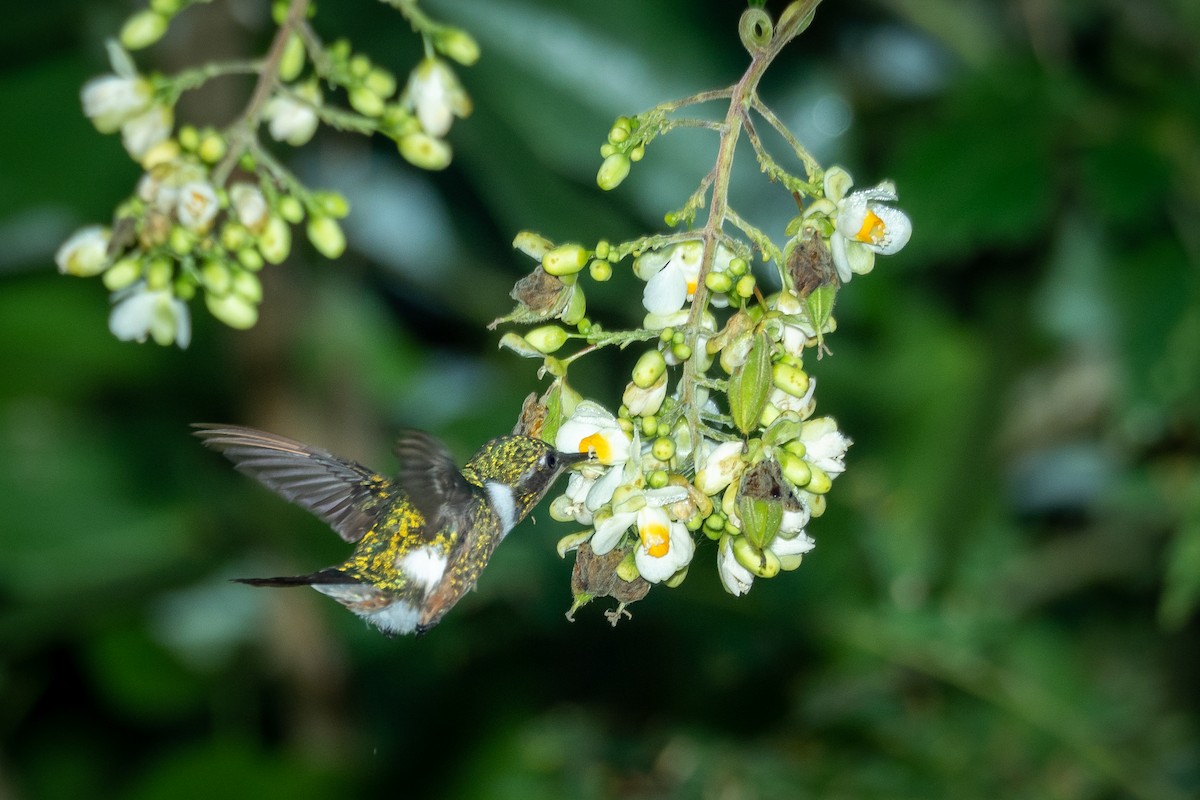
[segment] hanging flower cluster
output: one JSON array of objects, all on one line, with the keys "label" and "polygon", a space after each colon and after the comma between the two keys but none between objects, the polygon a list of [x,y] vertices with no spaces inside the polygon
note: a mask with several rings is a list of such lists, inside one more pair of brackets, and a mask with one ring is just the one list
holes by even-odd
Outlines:
[{"label": "hanging flower cluster", "polygon": [[[850,441],[831,416],[816,416],[816,382],[805,361],[828,352],[823,339],[837,327],[831,312],[839,286],[873,269],[875,256],[897,253],[912,235],[910,219],[894,205],[898,194],[889,182],[853,192],[850,175],[841,167],[821,168],[753,92],[758,78],[781,47],[807,25],[816,0],[799,0],[786,9],[777,28],[760,8],[747,10],[741,28],[753,61],[746,76],[726,92],[708,92],[617,120],[601,153],[605,160],[596,179],[602,189],[616,188],[656,136],[686,124],[716,129],[722,136],[716,165],[684,206],[666,217],[685,230],[617,243],[557,244],[529,231],[518,235],[513,246],[540,263],[512,291],[517,307],[492,325],[510,322],[532,326],[523,333],[505,332],[499,343],[523,356],[542,359],[540,374],[554,377],[541,402],[543,436],[561,450],[594,454],[571,475],[565,492],[552,501],[551,516],[583,528],[559,541],[560,554],[576,550],[572,612],[595,597],[610,596],[619,604],[608,616],[615,624],[629,604],[657,585],[679,586],[708,539],[714,543],[709,555],[727,592],[739,597],[756,581],[796,569],[815,543],[807,528],[826,511],[826,496],[843,470]],[[726,194],[736,138],[744,131],[763,170],[797,200],[799,208],[781,247],[730,208]],[[594,401],[582,399],[566,380],[573,363],[609,345],[642,347],[615,412]],[[583,277],[606,282],[623,261],[641,282],[642,325],[635,329],[609,330],[588,317]],[[763,147],[747,109],[753,109],[788,140],[805,169],[803,177],[787,173]],[[729,100],[729,111],[722,125],[671,117],[679,108],[716,98]],[[762,277],[751,268],[757,253],[776,268]],[[711,209],[703,228],[693,227],[698,208]],[[581,345],[567,355],[569,342]]]},{"label": "hanging flower cluster", "polygon": [[[108,44],[113,73],[89,80],[80,93],[84,112],[101,133],[120,133],[125,150],[144,172],[133,194],[116,209],[112,226],[89,225],[72,234],[55,256],[60,272],[81,277],[100,276],[114,303],[108,325],[118,339],[187,346],[192,332],[188,302],[200,292],[211,315],[235,329],[254,326],[263,292],[257,273],[267,264],[280,264],[290,253],[293,227],[304,223],[308,240],[317,251],[331,259],[341,256],[347,243],[338,220],[349,212],[348,203],[338,193],[309,189],[274,157],[258,138],[262,127],[273,141],[299,147],[310,141],[322,123],[367,135],[378,133],[395,140],[402,156],[417,167],[438,171],[451,163],[452,150],[444,140],[455,117],[467,117],[472,104],[443,55],[466,66],[479,59],[478,46],[465,31],[430,20],[412,0],[394,3],[425,41],[426,54],[401,90],[393,74],[340,40],[326,46],[313,29],[310,0],[278,1],[272,8],[278,31],[263,60],[208,64],[172,76],[140,73],[127,51],[149,47],[166,34],[172,20],[190,4],[180,0],[155,0],[148,9],[134,13],[122,28],[120,41]],[[222,130],[175,124],[175,106],[181,94],[228,74],[255,74],[259,81],[246,108],[235,122]],[[326,90],[343,94],[347,108],[326,97]]]}]

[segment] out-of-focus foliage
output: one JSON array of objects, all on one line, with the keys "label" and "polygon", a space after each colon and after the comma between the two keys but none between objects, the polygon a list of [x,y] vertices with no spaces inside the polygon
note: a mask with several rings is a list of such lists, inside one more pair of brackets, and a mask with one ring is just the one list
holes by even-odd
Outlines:
[{"label": "out-of-focus foliage", "polygon": [[[78,109],[78,86],[105,68],[101,40],[129,10],[123,3],[42,3],[0,29],[0,144],[0,724],[0,796],[21,798],[430,796],[437,797],[1188,797],[1200,790],[1200,704],[1194,667],[1200,648],[1200,234],[1200,13],[1186,0],[1015,3],[902,0],[830,2],[767,76],[761,91],[824,160],[895,179],[917,232],[905,251],[841,293],[835,353],[813,369],[856,447],[805,570],[733,601],[705,569],[677,591],[654,594],[614,631],[596,611],[567,624],[569,566],[552,552],[561,530],[542,511],[505,541],[475,592],[429,637],[388,641],[313,592],[252,590],[226,578],[318,568],[339,559],[345,547],[320,524],[236,474],[188,435],[189,421],[229,421],[273,429],[385,468],[392,434],[411,425],[445,436],[461,455],[511,425],[533,378],[482,327],[510,306],[506,291],[523,266],[507,245],[521,227],[586,240],[649,227],[711,165],[711,139],[648,157],[614,194],[595,190],[596,150],[615,115],[728,81],[743,68],[736,4],[441,1],[428,4],[478,37],[484,57],[465,79],[477,112],[454,129],[455,165],[432,178],[407,168],[390,149],[328,135],[296,170],[349,195],[351,260],[334,269],[301,252],[275,274],[257,329],[199,331],[185,353],[119,343],[107,334],[100,288],[56,275],[51,252],[74,226],[104,214],[138,176],[115,140],[95,135]],[[164,67],[257,42],[267,3],[220,2],[190,10],[154,52]],[[391,11],[373,3],[324,3],[321,13],[364,48],[412,63]],[[235,112],[244,87],[234,79],[193,101],[201,123]],[[616,305],[621,275],[591,302]]]}]

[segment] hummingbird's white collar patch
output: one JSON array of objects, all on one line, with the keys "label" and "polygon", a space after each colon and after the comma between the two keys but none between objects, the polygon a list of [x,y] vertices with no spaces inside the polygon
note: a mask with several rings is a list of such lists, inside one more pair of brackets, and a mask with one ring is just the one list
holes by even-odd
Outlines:
[{"label": "hummingbird's white collar patch", "polygon": [[412,551],[397,560],[396,566],[415,583],[421,586],[428,593],[438,584],[444,575],[447,564],[447,556],[430,545]]},{"label": "hummingbird's white collar patch", "polygon": [[398,600],[380,609],[375,611],[358,614],[364,619],[377,627],[386,634],[407,634],[416,630],[419,621],[420,609],[409,602]]},{"label": "hummingbird's white collar patch", "polygon": [[517,523],[517,513],[514,493],[511,487],[498,481],[486,481],[484,484],[489,496],[491,506],[501,523],[500,535],[502,539]]}]

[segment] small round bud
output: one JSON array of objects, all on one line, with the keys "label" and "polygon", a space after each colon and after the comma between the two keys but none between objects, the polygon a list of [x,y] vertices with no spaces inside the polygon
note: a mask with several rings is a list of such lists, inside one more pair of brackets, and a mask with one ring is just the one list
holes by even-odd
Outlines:
[{"label": "small round bud", "polygon": [[268,263],[275,264],[282,263],[287,257],[290,251],[291,243],[291,228],[281,216],[271,215],[258,239],[258,249],[262,256]]},{"label": "small round bud", "polygon": [[230,251],[236,251],[244,248],[251,243],[251,236],[248,230],[242,224],[235,222],[227,222],[222,228],[220,234],[220,241],[223,248]]},{"label": "small round bud", "polygon": [[735,277],[740,277],[746,274],[749,268],[748,262],[743,258],[739,256],[731,259],[728,268],[728,272]]},{"label": "small round bud", "polygon": [[665,359],[657,349],[651,349],[644,352],[635,365],[632,374],[633,383],[640,388],[647,389],[654,385],[663,374],[666,368]]},{"label": "small round bud", "polygon": [[597,282],[606,282],[612,277],[612,269],[611,265],[608,261],[597,258],[592,260],[589,264],[589,273],[592,279]]},{"label": "small round bud", "polygon": [[777,363],[772,366],[773,382],[776,387],[793,396],[799,398],[803,398],[809,389],[810,381],[809,376],[801,369],[786,363]]},{"label": "small round bud", "polygon": [[647,485],[654,489],[662,488],[668,485],[669,479],[669,474],[664,470],[653,470],[647,477]]},{"label": "small round bud", "polygon": [[364,80],[364,86],[383,99],[390,98],[395,92],[398,85],[394,76],[390,71],[380,67],[374,67],[368,74]]},{"label": "small round bud", "polygon": [[366,117],[378,117],[383,114],[385,105],[382,98],[364,85],[351,89],[348,96],[351,107]]},{"label": "small round bud", "polygon": [[722,272],[711,272],[706,275],[705,284],[710,291],[717,293],[726,293],[733,287],[733,281],[729,274]]},{"label": "small round bud", "polygon": [[466,32],[457,28],[442,28],[435,34],[433,42],[438,51],[457,62],[465,66],[470,66],[476,63],[480,56],[480,49],[478,43]]},{"label": "small round bud", "polygon": [[776,451],[776,456],[784,477],[794,485],[801,488],[806,487],[812,478],[812,473],[809,462],[785,449],[781,451]]},{"label": "small round bud", "polygon": [[185,150],[190,152],[196,150],[199,145],[200,139],[200,134],[196,127],[192,125],[185,124],[178,129],[177,138],[180,146]]},{"label": "small round bud", "polygon": [[634,552],[630,551],[617,566],[615,572],[620,579],[626,582],[632,581],[640,577],[636,565]]},{"label": "small round bud", "polygon": [[182,256],[191,253],[196,243],[196,235],[179,226],[173,226],[169,235],[168,242],[169,248],[175,253]]},{"label": "small round bud", "polygon": [[158,13],[169,17],[178,13],[182,7],[182,0],[152,0],[149,4],[150,9]]},{"label": "small round bud", "polygon": [[316,250],[328,258],[333,259],[337,258],[344,252],[346,245],[345,235],[336,220],[327,216],[314,216],[309,219],[307,227],[307,235]]},{"label": "small round bud", "polygon": [[293,224],[299,223],[304,217],[304,210],[303,205],[296,197],[289,195],[285,195],[279,199],[278,206],[279,215],[286,221]]},{"label": "small round bud", "polygon": [[606,142],[600,146],[599,151],[601,158],[607,158],[617,153],[619,151],[611,144]]},{"label": "small round bud", "polygon": [[299,76],[304,67],[306,54],[303,42],[299,35],[293,33],[289,38],[285,46],[284,52],[281,58],[279,68],[279,78],[285,82],[291,82]]},{"label": "small round bud", "polygon": [[614,125],[610,130],[607,137],[609,143],[616,145],[625,142],[629,137],[630,132],[628,127]]},{"label": "small round bud", "polygon": [[312,198],[325,215],[338,219],[344,218],[349,214],[350,208],[348,201],[341,193],[334,191],[321,191],[313,193]]},{"label": "small round bud", "polygon": [[231,284],[231,278],[229,270],[225,263],[215,259],[204,262],[200,269],[201,280],[206,290],[213,294],[222,295],[229,291]]},{"label": "small round bud", "polygon": [[256,324],[258,316],[257,305],[239,294],[231,292],[224,295],[217,295],[210,293],[205,293],[205,303],[210,313],[216,318],[230,327],[243,330],[251,328]]},{"label": "small round bud", "polygon": [[169,21],[168,17],[155,11],[147,9],[133,14],[126,22],[120,31],[120,42],[128,50],[138,50],[149,46],[160,40],[167,30]]},{"label": "small round bud", "polygon": [[652,446],[651,453],[658,460],[664,462],[668,462],[674,455],[676,448],[673,440],[666,437],[660,437],[655,440]]},{"label": "small round bud", "polygon": [[817,495],[825,495],[831,488],[832,484],[832,480],[828,474],[824,470],[817,466],[809,464],[811,475],[809,482],[803,488],[807,491]]},{"label": "small round bud", "polygon": [[182,274],[175,279],[172,289],[178,299],[188,303],[194,296],[196,291],[196,286],[192,278],[186,275]]},{"label": "small round bud", "polygon": [[595,256],[600,259],[606,259],[609,257],[611,246],[607,240],[601,240],[596,244],[595,251]]},{"label": "small round bud", "polygon": [[110,232],[100,225],[91,225],[78,230],[63,243],[56,252],[55,259],[60,273],[86,277],[94,276],[104,271],[109,261],[107,253],[110,239]]},{"label": "small round bud", "polygon": [[542,354],[549,354],[555,352],[565,344],[568,339],[568,334],[564,329],[556,325],[546,325],[534,329],[525,334],[525,340]]},{"label": "small round bud", "polygon": [[629,161],[638,162],[644,157],[645,149],[645,145],[640,144],[630,150],[628,154]]},{"label": "small round bud", "polygon": [[117,291],[131,285],[141,277],[142,271],[142,265],[137,258],[131,256],[119,260],[102,275],[102,284],[111,291]]},{"label": "small round bud", "polygon": [[648,436],[652,436],[657,434],[658,421],[654,415],[649,415],[641,418],[641,430],[643,435]]},{"label": "small round bud", "polygon": [[361,79],[365,78],[372,67],[371,63],[368,57],[362,54],[357,54],[350,58],[348,65],[350,73],[356,78]]},{"label": "small round bud", "polygon": [[578,273],[588,262],[588,253],[581,245],[568,243],[555,247],[544,255],[541,260],[543,269],[549,274],[561,277]]},{"label": "small round bud", "polygon": [[660,332],[660,341],[667,343],[672,342],[674,339],[675,332],[674,328],[668,326]]},{"label": "small round bud", "polygon": [[583,319],[586,312],[586,300],[585,295],[581,287],[576,286],[573,291],[566,307],[560,315],[560,320],[565,324],[569,326],[575,326]]},{"label": "small round bud", "polygon": [[173,263],[165,257],[158,256],[151,259],[147,265],[145,271],[147,288],[153,291],[166,289],[170,284],[174,275]]},{"label": "small round bud", "polygon": [[630,169],[630,158],[620,153],[613,153],[605,158],[597,174],[597,185],[603,190],[608,191],[616,188],[628,176]]},{"label": "small round bud", "polygon": [[739,297],[746,298],[750,298],[754,293],[756,283],[753,275],[747,274],[739,278],[735,286],[736,293]]},{"label": "small round bud", "polygon": [[671,348],[672,355],[679,361],[682,362],[688,360],[692,354],[692,349],[687,343],[674,343]]},{"label": "small round bud", "polygon": [[226,139],[220,134],[214,131],[209,131],[202,136],[197,144],[196,151],[201,160],[209,164],[215,164],[225,156],[228,150]]},{"label": "small round bud", "polygon": [[241,271],[233,271],[232,276],[232,290],[244,298],[256,304],[262,301],[262,287],[260,279],[252,273]]},{"label": "small round bud", "polygon": [[398,142],[398,149],[403,158],[416,167],[432,171],[436,171],[446,168],[452,160],[452,149],[447,143],[422,132],[415,132],[404,136]]},{"label": "small round bud", "polygon": [[236,257],[239,263],[247,270],[255,272],[261,270],[264,264],[264,260],[259,251],[251,247],[247,247],[237,252]]}]

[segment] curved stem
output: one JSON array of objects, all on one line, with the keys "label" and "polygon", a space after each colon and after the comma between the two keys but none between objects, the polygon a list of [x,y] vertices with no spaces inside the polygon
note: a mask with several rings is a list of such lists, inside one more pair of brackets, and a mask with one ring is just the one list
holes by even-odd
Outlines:
[{"label": "curved stem", "polygon": [[291,0],[287,16],[279,28],[262,63],[260,75],[246,107],[237,121],[230,127],[228,135],[229,147],[227,154],[214,169],[212,174],[213,184],[223,186],[242,156],[255,138],[266,104],[277,81],[281,62],[289,39],[293,31],[297,30],[307,13],[311,0]]}]

